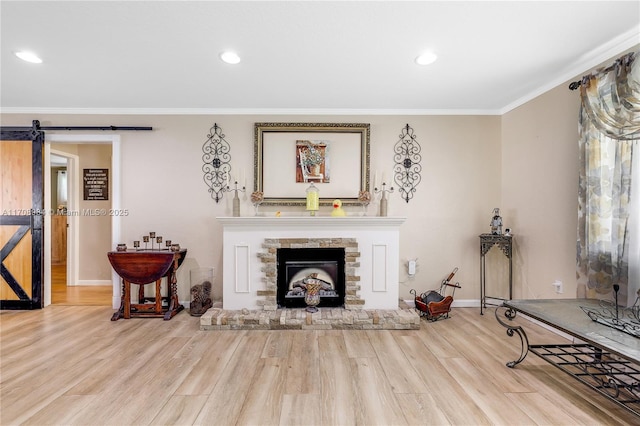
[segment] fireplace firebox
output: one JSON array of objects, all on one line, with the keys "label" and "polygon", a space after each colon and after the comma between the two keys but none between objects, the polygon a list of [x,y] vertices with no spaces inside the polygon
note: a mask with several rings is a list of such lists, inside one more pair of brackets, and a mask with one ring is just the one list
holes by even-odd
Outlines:
[{"label": "fireplace firebox", "polygon": [[316,283],[321,285],[319,307],[344,307],[345,289],[345,248],[279,248],[277,252],[277,303],[280,308],[298,308],[307,306],[305,301],[306,289],[307,284]]}]

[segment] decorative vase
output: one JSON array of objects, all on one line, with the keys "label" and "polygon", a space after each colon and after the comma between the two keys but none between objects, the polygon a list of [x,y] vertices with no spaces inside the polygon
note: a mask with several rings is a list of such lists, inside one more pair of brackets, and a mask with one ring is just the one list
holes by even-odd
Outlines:
[{"label": "decorative vase", "polygon": [[240,217],[240,200],[238,196],[238,191],[236,190],[234,195],[233,202],[233,208],[232,213],[233,217]]},{"label": "decorative vase", "polygon": [[320,296],[319,292],[322,287],[320,283],[307,283],[306,286],[305,302],[308,306],[307,305],[306,311],[311,312],[316,312],[319,310],[315,307],[320,303]]},{"label": "decorative vase", "polygon": [[380,202],[380,209],[379,216],[383,217],[387,217],[388,201],[385,193],[383,189],[382,196]]}]

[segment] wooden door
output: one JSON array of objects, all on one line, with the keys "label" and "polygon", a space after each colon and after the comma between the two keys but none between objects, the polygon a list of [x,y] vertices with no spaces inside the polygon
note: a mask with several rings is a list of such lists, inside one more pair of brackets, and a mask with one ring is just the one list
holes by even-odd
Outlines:
[{"label": "wooden door", "polygon": [[51,261],[52,265],[62,265],[66,264],[67,252],[67,215],[56,215],[58,214],[52,216],[51,221]]},{"label": "wooden door", "polygon": [[39,130],[39,124],[35,122],[32,130],[13,130],[9,128],[0,128],[0,309],[35,309],[43,307],[42,289],[43,281],[43,225],[44,221],[43,166],[43,153],[44,133]]}]

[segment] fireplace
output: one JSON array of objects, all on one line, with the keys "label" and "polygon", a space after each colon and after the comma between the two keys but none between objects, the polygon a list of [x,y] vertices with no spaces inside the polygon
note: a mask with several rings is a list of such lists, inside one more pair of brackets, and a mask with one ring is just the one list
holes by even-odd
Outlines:
[{"label": "fireplace", "polygon": [[276,255],[277,273],[277,299],[278,307],[285,308],[297,308],[306,306],[305,297],[308,283],[316,283],[321,285],[319,307],[340,307],[344,306],[345,286],[345,248],[279,248]]},{"label": "fireplace", "polygon": [[345,260],[343,310],[397,309],[399,294],[399,228],[406,218],[376,217],[287,216],[278,217],[221,217],[217,218],[223,229],[223,309],[228,310],[257,310],[278,311],[277,290],[277,271],[276,258],[278,249],[343,248]]}]

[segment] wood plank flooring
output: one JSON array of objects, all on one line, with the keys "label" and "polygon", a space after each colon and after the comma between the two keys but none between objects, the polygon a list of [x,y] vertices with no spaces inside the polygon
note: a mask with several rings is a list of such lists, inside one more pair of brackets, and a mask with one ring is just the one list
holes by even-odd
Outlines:
[{"label": "wood plank flooring", "polygon": [[[492,308],[482,317],[476,308],[453,308],[450,318],[433,323],[423,320],[421,330],[366,331],[324,330],[234,331],[199,331],[199,319],[184,311],[169,321],[153,318],[110,321],[113,311],[110,307],[53,305],[38,311],[0,311],[0,425],[469,425],[566,425],[639,424],[640,419],[532,354],[513,370],[504,365],[520,355],[519,338],[510,338],[494,318]],[[532,343],[563,342],[562,338],[522,319]]]},{"label": "wood plank flooring", "polygon": [[52,286],[51,290],[52,304],[57,305],[68,305],[79,306],[83,305],[104,306],[111,306],[112,302],[112,295],[113,291],[112,286],[67,286],[66,267],[65,263],[51,266],[52,273],[51,280]]}]

